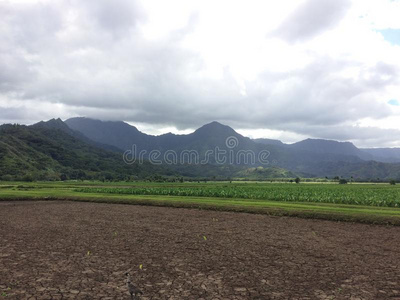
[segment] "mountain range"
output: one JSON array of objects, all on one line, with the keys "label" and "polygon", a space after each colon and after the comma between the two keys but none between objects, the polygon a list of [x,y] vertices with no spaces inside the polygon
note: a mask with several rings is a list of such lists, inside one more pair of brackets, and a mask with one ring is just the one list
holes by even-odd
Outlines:
[{"label": "mountain range", "polygon": [[[351,143],[317,139],[308,139],[292,144],[285,144],[278,140],[266,139],[259,139],[253,140],[241,135],[228,126],[215,122],[204,125],[189,135],[177,135],[170,133],[158,136],[147,135],[141,132],[135,127],[123,122],[113,121],[102,121],[85,118],[72,118],[65,121],[68,126],[94,141],[114,146],[123,151],[131,149],[134,144],[139,149],[149,151],[156,149],[162,152],[169,150],[179,153],[183,150],[196,150],[202,159],[206,151],[217,147],[227,151],[231,150],[225,144],[228,138],[233,137],[238,141],[234,151],[251,151],[257,156],[262,151],[266,150],[270,153],[268,160],[272,166],[280,167],[304,176],[315,176],[324,177],[341,176],[359,178],[395,178],[400,177],[398,171],[400,164],[400,148],[360,149]],[[264,166],[257,161],[253,163],[245,164],[251,167]],[[238,161],[236,165],[242,165]],[[211,160],[211,164],[216,162]],[[367,173],[366,169],[371,170]]]},{"label": "mountain range", "polygon": [[[272,177],[334,177],[338,176],[363,180],[392,179],[400,179],[400,148],[387,148],[361,149],[349,142],[315,139],[308,139],[292,144],[286,144],[278,140],[268,139],[252,139],[242,136],[230,127],[216,122],[209,123],[189,134],[179,135],[169,133],[157,136],[142,133],[135,127],[121,121],[103,121],[79,117],[66,120],[54,119],[29,126],[17,125],[0,125],[0,176],[4,178],[30,176],[41,179],[50,177],[74,179],[78,178],[111,179],[142,178],[155,175],[219,178],[235,178],[264,179]],[[127,151],[136,155],[140,154],[143,160],[128,164],[123,161],[122,156]],[[157,154],[157,164],[154,164],[154,154]]]},{"label": "mountain range", "polygon": [[[0,180],[22,180],[26,181],[37,180],[93,179],[121,180],[131,178],[145,177],[160,173],[171,175],[164,168],[148,163],[127,165],[122,161],[120,153],[114,152],[118,149],[111,146],[106,146],[93,142],[78,132],[71,129],[60,120],[52,120],[48,122],[41,122],[32,126],[14,125],[7,124],[0,126]],[[104,150],[108,148],[115,150]]]}]

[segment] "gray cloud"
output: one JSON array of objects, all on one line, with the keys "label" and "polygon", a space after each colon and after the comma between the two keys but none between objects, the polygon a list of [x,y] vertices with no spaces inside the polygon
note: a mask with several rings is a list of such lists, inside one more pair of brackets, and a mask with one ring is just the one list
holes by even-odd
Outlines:
[{"label": "gray cloud", "polygon": [[296,42],[311,38],[331,28],[341,20],[352,4],[349,0],[308,0],[295,10],[279,27],[273,34],[290,42]]},{"label": "gray cloud", "polygon": [[[50,117],[52,105],[62,104],[62,117],[81,116],[112,120],[123,120],[134,123],[138,122],[164,126],[174,126],[180,129],[195,128],[207,122],[215,120],[243,129],[267,128],[288,131],[313,137],[331,138],[356,141],[360,144],[390,144],[394,137],[400,137],[399,131],[352,126],[361,118],[379,119],[392,115],[390,106],[376,101],[376,96],[388,86],[398,84],[399,74],[398,68],[382,61],[369,68],[364,68],[348,60],[315,55],[310,64],[289,73],[266,70],[254,80],[245,83],[247,96],[242,95],[241,88],[228,66],[224,72],[222,78],[217,80],[203,75],[204,63],[200,55],[181,47],[182,40],[195,29],[197,14],[192,15],[186,26],[159,40],[149,40],[142,36],[139,25],[147,23],[147,15],[135,2],[119,0],[112,3],[108,1],[85,2],[65,0],[46,4],[24,5],[0,4],[0,96],[18,102],[18,109],[0,105],[0,122],[24,121],[29,122]],[[292,26],[287,22],[281,26],[282,36],[289,39],[309,38],[334,25],[343,15],[348,7],[348,1],[309,0],[294,13]],[[339,74],[348,67],[360,69],[359,77],[348,79]],[[39,109],[32,114],[32,103],[39,103],[41,108],[48,104],[50,108],[40,113]]]},{"label": "gray cloud", "polygon": [[52,118],[52,116],[47,115],[42,112],[35,111],[31,109],[32,110],[29,110],[24,107],[1,107],[0,105],[0,120],[2,120],[2,123],[19,124],[31,124],[36,122],[42,118],[42,117],[46,117],[46,119]]},{"label": "gray cloud", "polygon": [[87,24],[92,27],[92,30],[96,30],[95,26],[104,33],[110,33],[115,38],[123,38],[141,21],[145,20],[145,16],[140,6],[134,1],[116,0],[112,1],[104,0],[96,0],[96,2],[74,0],[73,2],[75,7],[79,6],[82,8],[79,12],[81,18],[86,20]]}]

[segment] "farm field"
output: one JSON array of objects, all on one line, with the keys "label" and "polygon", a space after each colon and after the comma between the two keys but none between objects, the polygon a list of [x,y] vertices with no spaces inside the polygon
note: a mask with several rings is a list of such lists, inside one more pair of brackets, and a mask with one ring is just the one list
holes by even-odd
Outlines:
[{"label": "farm field", "polygon": [[400,185],[378,184],[353,184],[341,185],[333,183],[304,183],[298,184],[254,182],[186,182],[182,183],[124,182],[109,183],[89,182],[46,182],[36,183],[6,182],[0,183],[0,200],[67,200],[101,202],[194,208],[230,211],[238,211],[276,215],[282,215],[342,221],[349,221],[370,223],[400,225]]},{"label": "farm field", "polygon": [[2,216],[0,223],[0,235],[2,239],[0,246],[0,299],[130,299],[124,280],[125,272],[130,271],[134,282],[144,293],[142,299],[357,299],[400,299],[400,259],[400,244],[396,242],[400,234],[400,227],[348,223],[240,213],[174,208],[65,201],[1,201],[0,206]]}]

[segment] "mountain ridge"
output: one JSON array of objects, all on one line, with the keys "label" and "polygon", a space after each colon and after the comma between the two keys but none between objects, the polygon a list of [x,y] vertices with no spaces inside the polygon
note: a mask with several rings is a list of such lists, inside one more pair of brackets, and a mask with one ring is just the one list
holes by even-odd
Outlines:
[{"label": "mountain ridge", "polygon": [[160,167],[148,163],[127,165],[122,159],[121,154],[103,149],[87,142],[86,138],[82,140],[64,131],[69,131],[59,123],[53,121],[46,124],[42,123],[30,126],[5,124],[0,126],[0,179],[7,180],[45,180],[86,179],[116,179],[123,180],[130,177],[142,177],[150,176],[154,172],[160,172]]},{"label": "mountain ridge", "polygon": [[[225,151],[250,151],[257,156],[263,151],[269,151],[269,164],[286,169],[290,171],[313,176],[333,176],[335,168],[334,163],[356,164],[359,169],[364,162],[372,161],[374,157],[370,154],[358,148],[349,142],[340,142],[331,140],[313,139],[308,139],[292,144],[284,144],[277,140],[267,140],[266,144],[243,136],[230,127],[215,121],[204,125],[193,132],[185,135],[166,134],[158,136],[147,135],[139,131],[134,127],[134,134],[124,134],[129,139],[129,143],[122,144],[120,140],[114,145],[125,151],[130,149],[134,143],[138,148],[149,151],[157,150],[164,154],[167,151],[174,151],[179,154],[186,150],[196,150],[202,159],[208,150],[218,148]],[[103,127],[111,123],[85,118],[77,118],[90,125],[85,127],[95,128],[98,132]],[[105,143],[105,141],[97,138],[102,134],[88,131],[77,126],[72,128],[87,134],[90,139],[99,139],[97,141]],[[228,139],[233,140],[236,144],[234,149],[230,148],[227,144]],[[238,163],[238,165],[246,165],[250,167],[255,167],[263,165],[258,163],[252,163],[242,164]],[[116,131],[112,136],[124,136]],[[90,126],[93,122],[97,124],[100,122],[101,126]],[[124,128],[133,127],[125,122]],[[381,168],[387,169],[387,165],[380,165]],[[215,164],[216,160],[211,160],[210,163]],[[67,126],[72,121],[66,120]],[[107,128],[108,132],[112,132],[111,128]],[[346,169],[347,173],[351,172]]]},{"label": "mountain ridge", "polygon": [[[46,122],[39,122],[30,126],[22,126],[4,125],[0,126],[0,160],[2,169],[0,175],[7,175],[7,170],[31,171],[42,174],[46,168],[59,177],[62,171],[70,178],[77,178],[76,173],[81,171],[91,178],[101,178],[104,172],[111,172],[114,178],[121,176],[134,176],[122,159],[122,152],[132,149],[132,145],[136,145],[142,150],[147,150],[144,160],[149,160],[151,151],[157,151],[161,157],[170,151],[180,158],[191,151],[199,156],[193,160],[180,160],[170,164],[165,159],[160,161],[164,165],[159,168],[148,163],[137,167],[137,175],[153,173],[157,174],[178,174],[191,177],[211,177],[224,178],[238,176],[261,179],[265,176],[284,176],[333,177],[340,176],[363,180],[377,178],[400,178],[400,164],[391,162],[387,163],[369,160],[369,154],[363,149],[359,149],[349,142],[340,142],[329,140],[309,139],[293,144],[281,144],[267,140],[265,144],[253,140],[238,133],[230,127],[217,122],[208,123],[189,134],[183,135],[167,134],[156,136],[148,135],[139,131],[136,127],[121,121],[103,121],[84,118],[73,118],[64,122],[60,119],[52,119]],[[228,160],[221,161],[215,156],[207,157],[209,150],[223,152]],[[267,161],[252,160],[252,157],[259,159],[260,154],[267,154]],[[230,154],[238,156],[240,160],[231,160]]]}]

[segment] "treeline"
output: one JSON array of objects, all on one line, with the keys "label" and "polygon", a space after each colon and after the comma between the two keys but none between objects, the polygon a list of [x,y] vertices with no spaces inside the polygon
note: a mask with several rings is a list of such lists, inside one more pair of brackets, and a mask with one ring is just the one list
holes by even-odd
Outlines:
[{"label": "treeline", "polygon": [[0,181],[24,181],[28,182],[37,181],[55,181],[78,180],[83,180],[106,181],[133,181],[140,180],[146,178],[146,177],[116,173],[106,172],[99,172],[95,173],[82,170],[70,170],[72,171],[60,172],[62,173],[54,172],[28,172],[24,174],[18,175],[12,175],[8,174],[0,176]]}]

